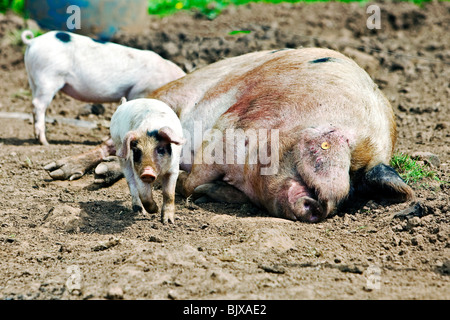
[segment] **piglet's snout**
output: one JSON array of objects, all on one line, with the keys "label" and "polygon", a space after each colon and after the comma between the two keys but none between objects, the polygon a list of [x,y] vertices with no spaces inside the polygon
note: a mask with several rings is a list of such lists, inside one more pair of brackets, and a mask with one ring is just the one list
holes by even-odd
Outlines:
[{"label": "piglet's snout", "polygon": [[140,178],[143,182],[147,183],[151,183],[155,181],[157,177],[157,175],[154,169],[150,167],[145,167],[142,172],[140,176]]}]

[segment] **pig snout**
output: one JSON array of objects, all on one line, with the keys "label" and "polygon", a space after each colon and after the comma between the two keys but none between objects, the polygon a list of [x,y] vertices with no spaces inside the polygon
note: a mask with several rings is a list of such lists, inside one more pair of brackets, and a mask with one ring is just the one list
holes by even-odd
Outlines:
[{"label": "pig snout", "polygon": [[156,172],[155,171],[152,167],[145,167],[142,171],[140,178],[143,182],[148,183],[152,183],[156,180],[157,176]]},{"label": "pig snout", "polygon": [[279,192],[280,196],[278,200],[278,207],[284,212],[280,212],[281,215],[291,220],[315,223],[325,219],[328,214],[328,208],[327,204],[315,199],[316,196],[314,191],[307,187],[302,181],[291,179],[289,179]]},{"label": "pig snout", "polygon": [[326,212],[319,203],[319,202],[311,198],[307,197],[302,197],[297,200],[294,206],[294,211],[298,220],[309,222],[313,223],[318,222],[326,218],[327,215]]}]

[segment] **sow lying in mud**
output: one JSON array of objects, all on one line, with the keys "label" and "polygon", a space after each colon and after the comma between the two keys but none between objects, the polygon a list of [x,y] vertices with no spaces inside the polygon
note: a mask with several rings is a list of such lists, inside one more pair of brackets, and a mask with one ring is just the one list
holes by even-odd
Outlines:
[{"label": "sow lying in mud", "polygon": [[[266,210],[272,215],[289,219],[316,222],[322,220],[353,192],[362,192],[395,201],[405,201],[414,198],[413,191],[388,164],[394,148],[397,136],[393,110],[389,103],[367,73],[353,61],[340,53],[327,49],[306,48],[256,52],[220,61],[193,72],[154,91],[150,97],[164,102],[172,108],[180,119],[186,137],[193,136],[199,121],[204,132],[209,129],[224,133],[221,139],[204,139],[202,143],[186,143],[180,165],[188,174],[180,174],[178,191],[186,197],[198,191],[220,201],[250,201]],[[271,163],[251,162],[252,148],[259,148],[260,144],[247,143],[247,151],[244,163],[210,162],[201,161],[198,155],[223,150],[223,159],[232,159],[240,154],[227,154],[227,129],[274,132],[278,135],[267,135],[265,143]],[[84,154],[66,158],[45,166],[54,179],[77,178],[101,161],[104,157],[115,153],[112,141],[108,140]],[[277,168],[274,174],[261,174],[263,168]],[[194,156],[186,157],[186,151]],[[230,148],[236,153],[237,148]]]}]

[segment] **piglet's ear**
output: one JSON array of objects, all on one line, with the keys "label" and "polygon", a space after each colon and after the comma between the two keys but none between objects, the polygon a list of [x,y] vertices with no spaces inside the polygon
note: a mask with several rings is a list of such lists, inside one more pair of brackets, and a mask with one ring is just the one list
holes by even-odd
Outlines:
[{"label": "piglet's ear", "polygon": [[128,158],[130,154],[130,150],[132,141],[138,140],[137,139],[135,132],[131,131],[125,135],[121,148],[118,149],[117,155],[122,158],[126,159]]},{"label": "piglet's ear", "polygon": [[182,137],[177,134],[169,127],[166,126],[159,129],[158,134],[162,139],[169,143],[173,143],[177,145],[181,145],[187,142],[186,141],[183,137]]}]

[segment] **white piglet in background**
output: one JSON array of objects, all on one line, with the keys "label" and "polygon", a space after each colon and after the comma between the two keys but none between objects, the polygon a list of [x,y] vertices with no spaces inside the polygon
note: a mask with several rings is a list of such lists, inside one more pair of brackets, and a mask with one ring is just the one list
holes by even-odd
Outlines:
[{"label": "white piglet in background", "polygon": [[132,48],[109,42],[99,42],[88,37],[67,32],[57,31],[51,31],[34,39],[31,31],[27,30],[22,33],[22,40],[27,46],[25,54],[25,64],[32,93],[34,124],[35,136],[41,144],[48,145],[45,132],[45,113],[54,96],[59,90],[78,100],[95,103],[116,102],[125,97],[129,100],[137,98],[143,98],[156,89],[168,83],[185,75],[181,68],[151,51]]},{"label": "white piglet in background", "polygon": [[132,198],[132,208],[136,212],[145,210],[150,213],[158,212],[158,207],[152,197],[152,184],[158,180],[162,182],[163,202],[161,213],[161,219],[163,223],[174,222],[175,204],[175,189],[178,176],[182,146],[185,142],[180,122],[174,111],[167,105],[161,101],[153,99],[138,99],[124,102],[118,107],[111,120],[110,129],[112,138],[119,157],[122,169],[127,181]]}]

